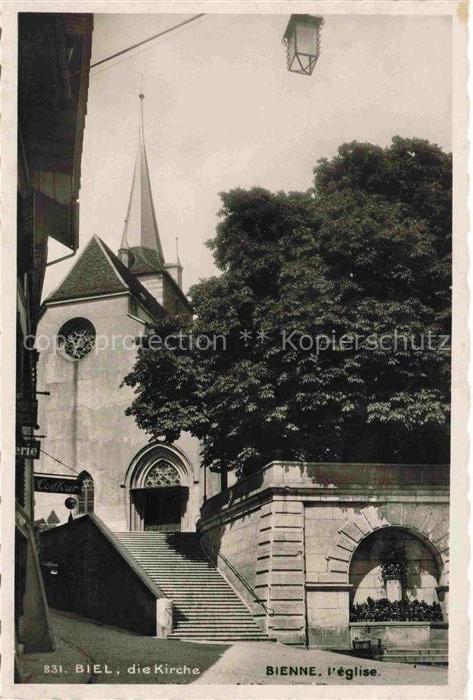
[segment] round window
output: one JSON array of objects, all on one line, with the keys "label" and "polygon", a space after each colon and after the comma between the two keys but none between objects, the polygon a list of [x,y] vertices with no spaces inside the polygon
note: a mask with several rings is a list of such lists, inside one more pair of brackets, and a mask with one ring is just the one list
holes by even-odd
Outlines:
[{"label": "round window", "polygon": [[69,358],[77,360],[82,358],[88,354],[93,348],[95,343],[96,333],[95,328],[91,322],[84,318],[73,318],[66,322],[61,328],[58,335],[58,345]]}]

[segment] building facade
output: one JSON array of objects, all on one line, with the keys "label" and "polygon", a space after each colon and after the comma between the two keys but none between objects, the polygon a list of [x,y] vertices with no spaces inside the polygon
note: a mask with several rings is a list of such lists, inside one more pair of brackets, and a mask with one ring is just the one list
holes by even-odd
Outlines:
[{"label": "building facade", "polygon": [[[48,578],[48,591],[55,606],[109,623],[118,619],[123,627],[146,634],[210,640],[275,639],[286,644],[315,647],[347,648],[358,638],[370,637],[375,618],[364,624],[358,618],[368,606],[376,618],[377,603],[392,611],[401,607],[412,617],[419,605],[418,622],[389,620],[377,628],[377,638],[395,646],[408,637],[421,646],[446,643],[448,612],[448,539],[449,465],[270,463],[258,472],[220,489],[219,476],[201,473],[198,441],[185,433],[174,445],[150,441],[126,412],[134,393],[121,383],[136,362],[137,338],[165,316],[192,318],[192,310],[182,290],[182,268],[179,261],[170,266],[164,260],[152,195],[143,128],[142,94],[138,150],[123,234],[116,254],[97,236],[92,237],[66,278],[45,301],[39,326],[41,387],[51,393],[40,409],[40,421],[45,434],[41,474],[72,472],[81,485],[73,523],[68,525],[63,494],[36,493],[36,514],[47,522],[55,512],[63,524],[45,531],[43,538],[44,557],[53,561],[59,575]],[[175,607],[165,634],[155,611]],[[129,613],[114,588],[118,579],[128,594]],[[92,562],[91,569],[84,574],[85,562]]]},{"label": "building facade", "polygon": [[[116,255],[98,236],[92,237],[73,267],[59,286],[44,302],[39,329],[41,351],[39,369],[43,388],[51,394],[43,403],[40,416],[46,435],[40,469],[42,473],[64,473],[65,467],[54,459],[68,465],[70,474],[87,472],[87,496],[78,498],[76,515],[93,511],[113,530],[171,530],[194,531],[204,494],[200,470],[198,441],[185,434],[174,444],[150,443],[148,437],[125,412],[133,398],[133,390],[122,385],[123,379],[132,368],[136,357],[139,337],[145,335],[147,328],[166,315],[192,319],[192,309],[182,290],[182,267],[179,261],[165,264],[152,194],[143,127],[143,95],[140,95],[140,119],[138,149],[122,238]],[[46,519],[53,509],[63,521],[67,516],[63,496],[39,492],[36,496],[36,515]]]},{"label": "building facade", "polygon": [[48,256],[48,241],[50,236],[67,246],[74,255],[78,240],[78,196],[80,185],[80,168],[87,101],[93,17],[89,14],[19,13],[18,92],[18,177],[17,200],[17,267],[16,420],[15,619],[17,652],[50,650],[55,645],[49,624],[48,610],[40,569],[34,529],[34,472],[39,454],[38,428],[42,427],[38,419],[38,398],[44,398],[37,377],[38,353],[32,341],[36,337],[43,282]]}]

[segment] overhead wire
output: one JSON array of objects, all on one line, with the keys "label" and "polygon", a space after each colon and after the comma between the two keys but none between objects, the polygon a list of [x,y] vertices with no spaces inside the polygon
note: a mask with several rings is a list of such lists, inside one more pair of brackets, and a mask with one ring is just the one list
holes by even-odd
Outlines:
[{"label": "overhead wire", "polygon": [[73,472],[79,475],[80,473],[68,465],[64,462],[60,460],[48,453],[44,450],[40,449],[41,452],[56,462],[67,468]]},{"label": "overhead wire", "polygon": [[[97,75],[105,70],[98,71],[94,73],[90,73],[93,69],[117,58],[135,49],[159,38],[163,37],[172,32],[184,27],[197,20],[204,17],[206,13],[200,13],[189,18],[179,23],[157,33],[143,40],[114,53],[107,57],[98,61],[83,69],[81,69],[69,75],[69,78],[75,77],[87,71],[91,77]],[[144,51],[140,51],[126,59],[116,62],[113,66],[107,67],[107,69],[119,64],[125,60],[129,60]]]},{"label": "overhead wire", "polygon": [[[77,71],[68,77],[74,77],[86,71],[91,71],[95,68],[143,45],[167,35],[171,32],[182,28],[194,21],[201,18],[205,17],[205,13],[201,13],[191,17],[156,34],[132,45],[96,62],[85,69]],[[130,60],[153,47],[148,47],[141,51],[137,52],[131,56],[116,62],[113,65],[91,74],[90,77],[93,77],[127,60]],[[80,473],[61,460],[55,457],[44,450],[40,448],[40,452],[57,463],[65,467],[79,476]]]},{"label": "overhead wire", "polygon": [[[99,70],[90,73],[90,79],[121,64],[122,63],[132,60],[138,56],[144,53],[153,49],[153,46],[148,46],[138,51],[137,51],[131,55],[116,61],[110,65],[104,67]],[[183,34],[192,28],[188,26],[176,25],[175,29],[180,29],[179,35]],[[167,41],[170,37],[166,35],[162,37],[162,42]],[[196,16],[196,18],[200,17],[202,19],[209,15],[202,15]]]}]

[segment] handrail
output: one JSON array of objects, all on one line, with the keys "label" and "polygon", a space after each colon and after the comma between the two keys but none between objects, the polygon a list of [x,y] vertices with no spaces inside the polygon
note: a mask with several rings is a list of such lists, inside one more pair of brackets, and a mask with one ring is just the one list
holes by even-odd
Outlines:
[{"label": "handrail", "polygon": [[203,541],[201,539],[200,544],[202,549],[206,557],[217,566],[217,560],[219,556],[233,573],[251,594],[253,598],[254,602],[258,603],[265,610],[266,614],[270,616],[274,615],[274,610],[267,607],[263,600],[258,597],[255,590],[250,585],[226,557],[220,552],[218,552],[216,557],[211,554],[204,545]]}]

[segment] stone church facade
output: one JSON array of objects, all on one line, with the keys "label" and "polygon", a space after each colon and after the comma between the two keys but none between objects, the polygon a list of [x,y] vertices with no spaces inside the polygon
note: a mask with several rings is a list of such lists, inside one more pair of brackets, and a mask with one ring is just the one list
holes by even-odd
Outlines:
[{"label": "stone church facade", "polygon": [[[192,310],[182,290],[182,267],[180,263],[168,264],[164,260],[153,201],[141,118],[138,150],[122,239],[117,255],[97,236],[93,236],[62,283],[44,302],[38,333],[39,365],[38,371],[42,390],[51,393],[42,403],[40,421],[45,437],[42,444],[43,452],[39,469],[41,473],[74,475],[61,462],[78,472],[88,472],[88,498],[79,500],[76,515],[92,509],[113,530],[168,528],[193,531],[203,497],[197,440],[186,434],[173,445],[150,445],[148,437],[125,412],[133,398],[132,390],[121,385],[124,377],[132,369],[137,353],[135,338],[145,334],[145,323],[151,324],[169,313],[191,318]],[[63,522],[69,514],[64,507],[64,497],[52,494],[35,493],[35,517],[47,519],[53,509]],[[171,486],[164,503],[159,490],[159,485]],[[212,474],[207,485],[211,488]]]},{"label": "stone church facade", "polygon": [[[45,435],[39,472],[63,475],[68,467],[82,473],[85,487],[79,497],[75,514],[77,525],[62,524],[43,533],[45,558],[54,558],[66,576],[78,555],[87,521],[78,516],[94,513],[90,521],[94,551],[82,555],[86,562],[99,551],[102,569],[106,560],[110,577],[120,579],[130,592],[138,585],[142,606],[120,624],[132,630],[155,634],[157,627],[149,622],[158,601],[174,600],[174,629],[165,633],[192,639],[276,639],[287,644],[347,648],[354,639],[377,636],[395,645],[405,640],[424,647],[445,638],[448,615],[448,539],[449,465],[331,464],[271,463],[252,476],[233,483],[220,492],[218,475],[201,471],[198,441],[185,433],[175,444],[152,443],[125,412],[133,399],[131,388],[120,386],[136,360],[136,337],[166,314],[192,317],[192,310],[182,290],[182,268],[179,261],[169,266],[164,260],[153,201],[145,146],[141,97],[141,119],[138,151],[122,239],[116,254],[97,236],[92,237],[66,278],[45,301],[39,328],[39,387],[51,395],[42,402],[41,427]],[[386,552],[402,548],[407,574],[393,601],[418,600],[441,607],[441,623],[362,625],[351,618],[351,606],[392,596],[393,586],[383,578],[382,562]],[[51,579],[49,591],[55,605],[110,622],[124,615],[120,599],[107,610],[102,600],[64,601],[64,594]],[[65,522],[64,495],[35,493],[35,516],[47,519],[52,510]],[[206,580],[208,569],[206,556],[212,561],[228,588],[218,579]],[[166,580],[166,573],[182,566],[182,580]],[[251,617],[243,630],[241,621],[250,611]],[[107,584],[102,577],[96,590]],[[113,599],[113,587],[105,598]]]}]

